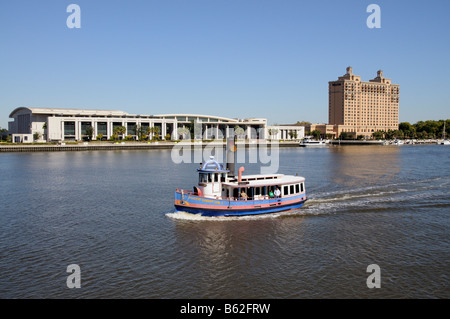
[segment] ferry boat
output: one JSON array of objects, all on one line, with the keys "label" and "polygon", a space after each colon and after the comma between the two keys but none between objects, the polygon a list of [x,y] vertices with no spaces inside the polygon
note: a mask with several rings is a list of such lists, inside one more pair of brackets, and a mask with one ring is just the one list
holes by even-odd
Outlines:
[{"label": "ferry boat", "polygon": [[326,146],[326,141],[320,140],[315,140],[308,138],[304,138],[299,144],[300,147],[313,147],[322,146]]},{"label": "ferry boat", "polygon": [[244,167],[239,167],[238,176],[234,176],[234,163],[226,168],[212,157],[198,169],[198,185],[193,187],[193,191],[175,189],[175,210],[205,216],[240,216],[272,213],[297,209],[303,206],[306,201],[305,177],[277,174],[243,175]]}]

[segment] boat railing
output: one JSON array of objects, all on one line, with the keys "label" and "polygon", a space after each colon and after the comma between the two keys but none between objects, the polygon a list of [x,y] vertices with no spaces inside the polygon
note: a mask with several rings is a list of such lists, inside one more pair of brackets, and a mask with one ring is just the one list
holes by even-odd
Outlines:
[{"label": "boat railing", "polygon": [[281,196],[277,197],[270,197],[269,195],[265,195],[258,197],[260,198],[250,197],[246,198],[238,197],[221,197],[217,196],[203,195],[201,196],[195,192],[181,189],[176,189],[176,192],[181,194],[184,195],[189,195],[216,200],[229,201],[250,201],[267,200],[271,199],[274,200],[283,198]]}]

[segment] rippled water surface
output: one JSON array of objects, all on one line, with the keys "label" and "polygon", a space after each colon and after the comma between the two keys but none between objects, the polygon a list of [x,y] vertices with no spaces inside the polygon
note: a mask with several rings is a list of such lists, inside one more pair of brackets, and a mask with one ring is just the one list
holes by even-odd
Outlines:
[{"label": "rippled water surface", "polygon": [[[449,237],[450,191],[450,147],[437,145],[405,146],[346,146],[315,149],[294,148],[280,149],[280,173],[305,175],[309,200],[303,208],[293,212],[242,218],[200,218],[173,211],[174,188],[191,189],[197,178],[195,170],[199,164],[173,164],[170,151],[108,151],[45,153],[0,153],[0,298],[450,298],[448,273],[450,256]],[[381,268],[381,289],[368,289],[366,267],[375,263]],[[66,267],[77,263],[81,269],[81,289],[68,289]],[[259,173],[258,164],[246,164],[246,173]]]}]

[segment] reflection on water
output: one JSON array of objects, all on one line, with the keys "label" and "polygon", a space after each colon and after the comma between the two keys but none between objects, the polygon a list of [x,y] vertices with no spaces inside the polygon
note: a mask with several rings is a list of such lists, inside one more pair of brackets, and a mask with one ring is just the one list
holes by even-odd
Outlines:
[{"label": "reflection on water", "polygon": [[394,147],[365,146],[363,147],[330,147],[330,151],[333,155],[332,176],[332,180],[338,184],[346,185],[346,187],[361,187],[365,185],[376,184],[385,184],[391,182],[401,170],[399,158],[399,147]]},{"label": "reflection on water", "polygon": [[[173,202],[175,188],[191,189],[197,179],[196,164],[175,164],[171,162],[170,151],[139,151],[0,154],[0,199],[2,206],[0,219],[0,297],[7,298],[321,298],[383,298],[449,297],[448,263],[450,259],[448,229],[450,173],[444,169],[450,165],[449,149],[431,145],[395,147],[354,147],[340,146],[317,149],[294,148],[280,150],[280,173],[306,176],[308,203],[298,211],[241,218],[204,218],[174,211]],[[72,263],[80,264],[82,274],[82,288],[75,291],[66,288],[66,266]],[[381,289],[371,290],[365,284],[367,276],[366,267],[374,262],[382,268]],[[247,174],[259,173],[258,164],[245,164]]]}]

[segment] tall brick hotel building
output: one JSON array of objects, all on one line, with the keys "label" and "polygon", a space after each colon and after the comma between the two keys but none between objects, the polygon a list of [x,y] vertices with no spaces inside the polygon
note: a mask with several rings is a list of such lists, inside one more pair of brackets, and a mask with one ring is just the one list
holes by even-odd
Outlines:
[{"label": "tall brick hotel building", "polygon": [[380,130],[387,131],[391,129],[397,131],[399,123],[399,85],[393,83],[388,79],[383,76],[383,71],[379,70],[376,77],[368,82],[362,81],[360,76],[354,75],[351,67],[347,67],[347,72],[336,81],[329,81],[329,126],[333,124],[333,131],[337,137],[343,132],[355,136],[362,135],[366,138],[370,138],[373,132]]}]

